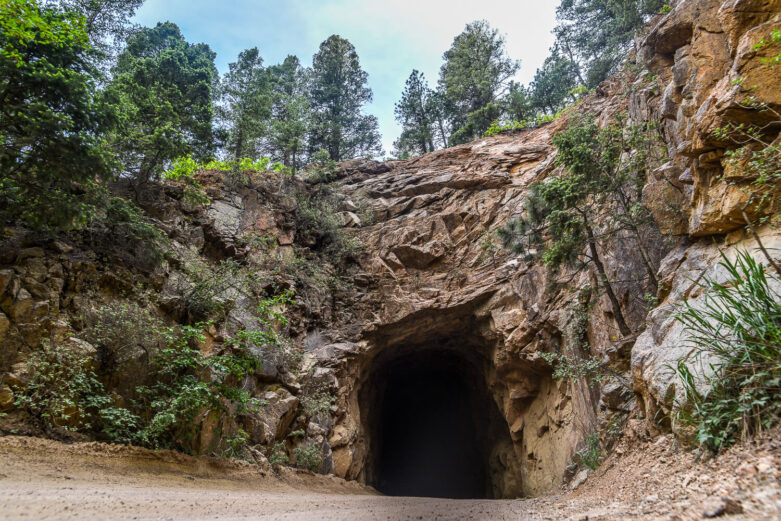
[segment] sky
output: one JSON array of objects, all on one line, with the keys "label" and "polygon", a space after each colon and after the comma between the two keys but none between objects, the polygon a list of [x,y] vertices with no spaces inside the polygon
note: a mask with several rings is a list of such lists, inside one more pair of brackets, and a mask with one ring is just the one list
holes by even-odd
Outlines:
[{"label": "sky", "polygon": [[436,83],[443,54],[468,22],[484,18],[505,37],[507,53],[512,59],[521,60],[521,68],[516,79],[527,84],[544,60],[553,41],[554,11],[559,2],[552,0],[220,0],[147,0],[136,14],[135,22],[150,27],[161,21],[171,21],[179,26],[187,40],[193,43],[207,43],[217,55],[216,65],[222,74],[242,49],[258,46],[266,65],[279,63],[289,54],[297,55],[305,66],[310,66],[319,44],[334,33],[347,38],[356,48],[362,67],[368,74],[368,83],[374,94],[373,101],[365,106],[364,112],[378,117],[385,153],[392,152],[392,144],[401,131],[392,111],[413,68],[422,71],[433,88]]}]

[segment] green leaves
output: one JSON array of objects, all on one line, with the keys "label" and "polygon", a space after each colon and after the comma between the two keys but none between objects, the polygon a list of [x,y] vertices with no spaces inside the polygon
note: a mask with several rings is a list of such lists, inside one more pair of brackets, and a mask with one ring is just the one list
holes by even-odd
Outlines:
[{"label": "green leaves", "polygon": [[113,156],[101,134],[112,120],[108,108],[96,98],[95,84],[100,76],[91,64],[94,55],[85,32],[83,19],[74,14],[60,11],[53,7],[42,7],[30,0],[4,0],[0,5],[0,91],[3,95],[0,99],[0,197],[6,202],[0,210],[0,222],[20,221],[33,229],[68,228],[84,222],[93,204],[91,189],[93,181],[107,178],[111,172]]},{"label": "green leaves", "polygon": [[309,145],[312,152],[323,148],[328,152],[332,160],[337,161],[381,152],[378,124],[375,117],[361,114],[361,107],[372,100],[372,94],[367,85],[367,74],[361,67],[357,53],[353,45],[347,40],[337,35],[332,35],[322,43],[313,58],[312,77],[310,95],[310,102],[313,113],[312,132]]},{"label": "green leaves", "polygon": [[507,82],[519,68],[519,62],[510,59],[505,53],[504,38],[483,19],[468,24],[462,33],[455,37],[450,48],[443,55],[444,63],[441,68],[439,82],[440,88],[447,102],[448,115],[456,134],[461,129],[461,133],[449,141],[465,142],[480,136],[499,115],[496,108],[492,109],[492,114],[486,114],[486,107],[495,103],[501,91],[507,86]]},{"label": "green leaves", "polygon": [[120,122],[111,137],[114,149],[118,150],[126,171],[142,181],[157,178],[162,172],[166,163],[178,157],[193,155],[198,161],[211,158],[215,147],[212,124],[213,114],[212,98],[217,79],[217,72],[214,62],[215,55],[206,44],[188,44],[175,24],[166,21],[153,28],[143,28],[130,37],[112,72],[113,78],[105,93],[106,102],[114,106]]},{"label": "green leaves", "polygon": [[[726,271],[729,282],[723,284],[707,278],[698,284],[704,292],[698,302],[684,302],[676,317],[686,328],[696,352],[690,364],[681,360],[673,369],[679,377],[683,390],[683,399],[676,401],[674,420],[694,429],[698,444],[713,450],[720,449],[778,423],[781,409],[781,295],[772,285],[781,283],[776,277],[768,276],[763,265],[759,263],[746,251],[739,251],[733,261],[723,254],[719,266]],[[702,391],[699,384],[705,384],[707,391]]]}]

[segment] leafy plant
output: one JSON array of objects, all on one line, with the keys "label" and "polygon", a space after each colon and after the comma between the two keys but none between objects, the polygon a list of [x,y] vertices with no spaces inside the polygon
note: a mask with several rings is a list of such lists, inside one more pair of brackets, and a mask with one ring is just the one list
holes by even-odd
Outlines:
[{"label": "leafy plant", "polygon": [[324,414],[329,412],[331,407],[335,401],[335,397],[329,391],[322,389],[317,389],[312,392],[306,393],[300,397],[300,404],[305,413],[309,416],[314,416],[318,414]]},{"label": "leafy plant", "polygon": [[540,353],[540,357],[555,368],[552,377],[555,379],[566,379],[575,380],[583,378],[589,380],[592,385],[600,382],[608,373],[602,362],[597,357],[591,356],[586,357],[574,356],[570,356],[558,353]]},{"label": "leafy plant", "polygon": [[229,354],[205,356],[196,348],[204,339],[203,330],[207,324],[200,323],[193,326],[183,326],[179,328],[170,328],[164,332],[169,343],[156,354],[153,360],[152,380],[156,383],[137,389],[148,405],[151,412],[145,427],[140,434],[140,439],[146,444],[157,447],[161,446],[188,450],[188,444],[199,431],[199,423],[195,418],[213,413],[222,416],[228,413],[232,404],[237,408],[239,413],[260,406],[246,391],[236,386],[244,377],[260,367],[260,360],[247,349],[235,349]]},{"label": "leafy plant", "polygon": [[[731,282],[722,284],[706,277],[698,284],[704,292],[698,302],[685,301],[675,318],[683,324],[690,336],[690,343],[695,349],[693,361],[704,371],[693,370],[691,365],[682,360],[673,368],[678,375],[684,392],[683,400],[677,401],[673,420],[695,430],[697,443],[710,449],[717,450],[754,435],[778,422],[781,411],[781,295],[770,284],[781,282],[778,277],[768,276],[763,265],[759,263],[746,251],[739,251],[734,261],[723,255],[719,265],[729,276]],[[707,387],[706,391],[701,390],[702,383]]]},{"label": "leafy plant", "polygon": [[152,353],[160,344],[162,340],[160,332],[163,326],[161,321],[152,315],[149,309],[130,302],[118,301],[103,305],[88,314],[86,318],[87,326],[84,332],[84,338],[96,347],[100,371],[110,374],[116,371],[121,364],[137,355],[137,351],[142,351],[146,362],[150,360]]},{"label": "leafy plant", "polygon": [[293,453],[296,467],[300,468],[304,468],[316,473],[321,472],[323,463],[322,450],[317,446],[313,444],[293,448]]},{"label": "leafy plant", "polygon": [[89,368],[93,361],[90,354],[73,345],[69,345],[62,339],[44,339],[39,349],[31,353],[26,362],[29,378],[26,384],[16,391],[15,406],[24,409],[46,430],[57,427],[67,430],[101,433],[111,441],[128,443],[134,439],[134,432],[138,425],[138,418],[125,409],[117,408],[94,372]]},{"label": "leafy plant", "polygon": [[601,462],[601,448],[598,434],[595,432],[588,435],[585,440],[585,447],[576,453],[574,458],[576,463],[581,466],[586,467],[592,470],[596,470],[599,466]]},{"label": "leafy plant", "polygon": [[225,438],[225,443],[226,447],[222,454],[224,458],[241,459],[247,459],[246,452],[249,441],[249,436],[247,432],[242,429],[238,429],[234,435]]},{"label": "leafy plant", "polygon": [[285,443],[280,441],[275,443],[272,447],[268,458],[269,462],[272,466],[277,467],[289,463],[289,458],[287,454],[286,449]]}]

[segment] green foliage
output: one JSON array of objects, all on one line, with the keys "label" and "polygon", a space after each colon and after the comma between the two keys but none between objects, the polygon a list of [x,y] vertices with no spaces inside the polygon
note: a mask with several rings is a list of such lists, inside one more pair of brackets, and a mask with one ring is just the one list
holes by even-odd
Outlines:
[{"label": "green foliage", "polygon": [[531,100],[534,107],[539,112],[550,114],[554,114],[565,107],[568,102],[573,102],[578,99],[571,92],[577,88],[579,82],[578,75],[578,65],[571,60],[561,55],[555,47],[552,54],[547,57],[541,68],[537,70],[533,81],[530,87],[531,91]]},{"label": "green foliage", "polygon": [[234,435],[225,438],[225,449],[222,454],[224,458],[241,459],[247,460],[249,459],[246,455],[247,448],[250,440],[248,433],[242,429],[238,429]]},{"label": "green foliage", "polygon": [[115,407],[95,373],[90,368],[93,361],[91,354],[82,350],[80,344],[68,345],[61,339],[44,339],[39,349],[31,353],[25,363],[30,377],[25,386],[16,392],[15,406],[25,410],[47,430],[57,427],[67,430],[102,433],[109,440],[122,443],[129,443],[138,424],[138,418],[126,410]]},{"label": "green foliage", "polygon": [[371,90],[367,86],[367,73],[361,68],[358,56],[353,45],[347,40],[337,35],[332,35],[322,43],[313,58],[310,104],[313,114],[310,142],[310,150],[326,149],[333,161],[381,153],[380,139],[376,117],[361,114],[361,107],[372,100]]},{"label": "green foliage", "polygon": [[317,389],[310,392],[304,393],[300,398],[301,407],[308,416],[315,416],[321,414],[325,414],[329,413],[331,406],[335,403],[336,397],[325,389]]},{"label": "green foliage", "polygon": [[219,93],[223,103],[220,109],[221,119],[227,127],[228,138],[226,147],[231,157],[239,159],[247,156],[256,157],[260,146],[260,139],[266,132],[266,121],[271,117],[271,97],[269,79],[262,65],[263,61],[256,47],[239,52],[237,61],[229,64],[229,69],[220,82]]},{"label": "green foliage", "polygon": [[588,435],[585,440],[585,446],[575,454],[575,462],[582,467],[586,467],[592,470],[596,470],[599,466],[601,462],[601,448],[598,434],[595,432]]},{"label": "green foliage", "polygon": [[[781,413],[781,295],[771,285],[781,283],[778,277],[768,276],[763,265],[759,263],[746,251],[739,251],[734,261],[722,254],[720,265],[731,281],[721,284],[707,277],[696,284],[704,291],[698,302],[685,301],[676,316],[690,335],[690,343],[695,350],[693,362],[699,364],[699,370],[681,359],[674,368],[683,388],[684,399],[678,403],[673,418],[682,425],[695,429],[697,443],[712,450],[718,450],[754,435],[778,423]],[[707,390],[701,390],[703,383]]]},{"label": "green foliage", "polygon": [[527,128],[531,125],[525,120],[521,121],[515,121],[515,120],[505,124],[500,124],[499,120],[494,120],[487,130],[484,132],[483,137],[490,137],[502,133],[517,130],[522,130]]},{"label": "green foliage", "polygon": [[321,448],[313,444],[310,445],[300,446],[293,449],[293,453],[296,467],[306,469],[319,474],[322,470],[323,459]]},{"label": "green foliage", "polygon": [[183,265],[188,278],[180,283],[179,291],[185,314],[190,323],[223,317],[228,310],[224,294],[230,290],[239,288],[245,281],[239,276],[240,266],[233,259],[227,259],[215,267],[209,265],[199,260],[194,260]]},{"label": "green foliage", "polygon": [[271,97],[271,116],[268,126],[264,148],[277,160],[293,171],[298,171],[302,163],[307,139],[312,121],[312,117],[309,97],[309,72],[302,67],[297,57],[289,55],[281,64],[270,67],[267,72],[270,77]]},{"label": "green foliage", "polygon": [[2,143],[0,154],[0,222],[9,223],[17,220],[29,227],[40,230],[72,227],[84,223],[93,207],[92,192],[94,181],[107,178],[111,173],[113,157],[101,135],[111,124],[111,111],[96,99],[96,83],[100,77],[93,64],[95,54],[90,45],[83,18],[50,5],[43,5],[33,0],[7,0],[0,3],[0,62],[0,139]]},{"label": "green foliage", "polygon": [[[602,286],[610,299],[615,317],[622,334],[626,335],[630,332],[605,271],[598,249],[602,242],[624,229],[631,232],[644,258],[649,278],[655,282],[655,268],[645,250],[641,226],[651,223],[650,214],[641,203],[641,191],[647,174],[654,165],[654,129],[633,127],[625,131],[621,120],[600,130],[590,118],[576,119],[563,131],[556,134],[553,140],[558,149],[557,164],[567,169],[562,175],[531,185],[526,203],[525,215],[510,222],[498,231],[504,245],[517,253],[540,257],[546,265],[555,268],[565,264],[580,269],[590,264],[596,269]],[[606,229],[596,232],[594,227],[601,219]]]},{"label": "green foliage", "polygon": [[125,362],[138,356],[140,350],[144,354],[145,361],[149,361],[153,352],[160,347],[163,340],[161,333],[163,326],[161,320],[152,315],[148,307],[142,307],[129,301],[117,301],[99,306],[85,317],[87,325],[82,337],[96,347],[100,371],[105,374],[112,374]]},{"label": "green foliage", "polygon": [[329,182],[333,181],[337,170],[337,163],[331,159],[329,154],[325,149],[321,149],[311,156],[310,163],[303,173],[303,177],[307,182],[312,184]]},{"label": "green foliage", "polygon": [[[751,47],[755,51],[759,51],[767,47],[780,44],[781,42],[781,29],[773,29],[767,37],[761,39]],[[762,62],[773,68],[781,62],[781,52],[773,56],[762,58]]]},{"label": "green foliage", "polygon": [[507,82],[519,68],[519,64],[506,56],[503,37],[484,20],[479,20],[468,24],[462,33],[455,37],[451,46],[443,55],[444,63],[440,70],[439,84],[447,103],[449,117],[456,132],[468,125],[471,116],[471,126],[459,133],[459,142],[465,142],[481,135],[499,114],[489,117],[481,112],[490,104],[495,103],[499,93],[507,86]]},{"label": "green foliage", "polygon": [[144,0],[57,0],[58,5],[65,11],[76,13],[85,20],[85,30],[93,47],[98,51],[99,66],[104,69],[113,57],[120,41],[123,42],[132,29],[130,20]]},{"label": "green foliage", "polygon": [[161,229],[145,220],[141,209],[132,202],[124,198],[111,195],[107,190],[100,188],[95,191],[99,196],[97,208],[90,215],[90,224],[94,227],[104,227],[110,231],[117,243],[120,237],[126,239],[133,245],[145,244],[152,247],[152,252],[155,262],[162,261],[163,254],[157,246],[167,243],[168,238]]},{"label": "green foliage", "polygon": [[413,70],[406,82],[400,101],[396,103],[394,111],[397,120],[402,126],[402,132],[395,144],[397,156],[419,155],[435,150],[435,121],[437,117],[435,100],[433,91],[429,88],[423,73]]},{"label": "green foliage", "polygon": [[153,28],[144,28],[134,33],[127,41],[125,50],[120,54],[112,73],[113,78],[106,90],[106,100],[112,104],[120,123],[112,137],[114,148],[119,151],[126,172],[143,182],[158,177],[164,169],[164,165],[176,158],[191,155],[200,161],[209,158],[214,152],[212,98],[218,74],[214,62],[215,55],[206,44],[188,44],[176,25],[170,22],[159,23]]},{"label": "green foliage", "polygon": [[[235,383],[241,382],[245,376],[260,368],[260,359],[239,343],[233,344],[231,354],[204,356],[196,346],[205,340],[203,333],[206,324],[200,323],[193,326],[183,326],[162,331],[168,343],[153,356],[151,379],[154,384],[137,389],[150,411],[145,427],[139,434],[139,438],[144,444],[156,447],[176,448],[187,451],[189,442],[199,433],[200,425],[196,419],[211,414],[222,416],[230,413],[232,404],[239,413],[257,408],[261,405]],[[209,375],[205,380],[201,375]]]},{"label": "green foliage", "polygon": [[296,238],[315,252],[324,254],[332,259],[336,265],[343,265],[348,259],[355,258],[361,251],[363,247],[358,239],[349,235],[343,230],[341,220],[338,215],[340,201],[334,190],[326,185],[320,184],[317,190],[302,191],[296,194],[297,209],[296,214],[297,229],[299,233]]},{"label": "green foliage", "polygon": [[277,467],[289,463],[289,458],[286,451],[286,447],[284,442],[281,441],[274,444],[268,457],[269,462],[272,466]]},{"label": "green foliage", "polygon": [[496,103],[490,103],[481,108],[468,114],[465,123],[459,128],[451,134],[449,141],[451,145],[464,143],[482,135],[500,115],[501,111],[500,105]]},{"label": "green foliage", "polygon": [[599,383],[607,374],[604,365],[597,357],[591,356],[586,357],[574,356],[569,356],[558,353],[540,353],[541,358],[554,367],[554,371],[552,375],[553,379],[564,379],[573,380],[586,379],[593,385]]},{"label": "green foliage", "polygon": [[558,24],[555,30],[557,47],[565,52],[569,60],[576,62],[580,70],[586,71],[584,83],[591,89],[617,70],[631,47],[634,34],[654,15],[660,11],[667,2],[666,0],[562,0],[556,11]]}]

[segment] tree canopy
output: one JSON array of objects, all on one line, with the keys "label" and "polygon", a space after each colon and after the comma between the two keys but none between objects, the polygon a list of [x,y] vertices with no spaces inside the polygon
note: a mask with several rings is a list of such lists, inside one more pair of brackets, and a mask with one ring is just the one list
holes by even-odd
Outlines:
[{"label": "tree canopy", "polygon": [[373,116],[362,114],[361,107],[372,100],[372,93],[367,84],[367,74],[361,67],[357,53],[353,45],[347,40],[337,35],[332,35],[320,45],[319,51],[313,56],[312,78],[310,96],[310,102],[313,113],[312,132],[310,143],[310,151],[325,149],[333,161],[370,154],[379,154],[381,150],[377,119]]},{"label": "tree canopy", "polygon": [[113,145],[119,152],[126,171],[142,181],[157,177],[167,162],[181,156],[191,155],[200,160],[210,158],[215,150],[213,127],[213,98],[218,76],[214,61],[215,55],[207,44],[192,44],[186,41],[177,26],[171,22],[159,23],[153,28],[143,28],[130,37],[113,70],[113,78],[107,89],[107,98],[113,103],[121,122],[113,137]]},{"label": "tree canopy", "polygon": [[38,229],[69,227],[85,218],[90,206],[85,194],[93,181],[106,178],[111,174],[112,158],[102,134],[111,122],[109,109],[97,99],[95,87],[99,74],[94,65],[94,52],[90,45],[84,18],[52,6],[41,6],[33,0],[8,0],[0,3],[0,136],[2,143],[0,155],[0,220],[7,222],[18,219],[30,227]]},{"label": "tree canopy", "polygon": [[445,97],[454,133],[470,123],[470,114],[473,127],[459,141],[463,142],[478,136],[490,125],[490,121],[484,124],[485,116],[474,114],[496,101],[499,95],[504,92],[511,77],[517,72],[520,64],[506,55],[504,38],[483,19],[468,24],[463,32],[455,37],[451,46],[443,55],[444,62],[440,70],[439,85]]}]

